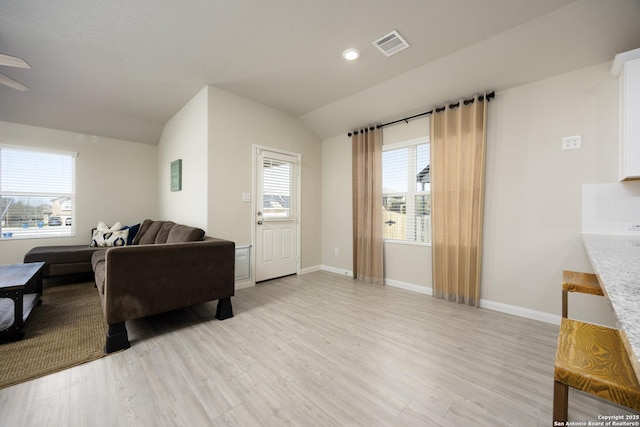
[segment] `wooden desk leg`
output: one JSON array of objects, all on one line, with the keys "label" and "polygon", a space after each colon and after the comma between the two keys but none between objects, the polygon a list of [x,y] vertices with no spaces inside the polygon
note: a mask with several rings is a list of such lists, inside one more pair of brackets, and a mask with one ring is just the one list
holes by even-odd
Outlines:
[{"label": "wooden desk leg", "polygon": [[553,421],[560,421],[566,423],[568,416],[568,396],[569,388],[567,385],[557,381],[554,381],[553,411]]}]

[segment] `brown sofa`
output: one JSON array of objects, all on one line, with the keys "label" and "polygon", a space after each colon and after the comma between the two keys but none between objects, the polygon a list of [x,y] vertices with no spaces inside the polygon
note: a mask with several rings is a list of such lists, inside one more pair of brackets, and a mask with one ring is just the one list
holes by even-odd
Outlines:
[{"label": "brown sofa", "polygon": [[234,242],[205,236],[203,230],[174,223],[170,221],[154,221],[147,219],[142,224],[131,246],[115,247],[93,253],[92,262],[96,282],[108,328],[105,351],[109,353],[130,347],[125,322],[131,320],[214,300],[218,300],[216,318],[223,320],[233,316],[230,296],[234,296],[234,276],[235,246]]},{"label": "brown sofa", "polygon": [[[130,246],[102,248],[87,250],[87,246],[61,246],[57,253],[54,247],[36,248],[25,256],[25,262],[44,261],[60,264],[83,264],[90,260],[108,329],[105,348],[107,354],[130,347],[125,321],[132,320],[218,299],[216,318],[222,320],[233,317],[231,298],[234,294],[235,242],[205,236],[203,229],[182,225],[169,221],[155,221],[147,219],[141,225]],[[48,271],[56,270],[52,264]]]},{"label": "brown sofa", "polygon": [[23,263],[38,262],[44,262],[43,274],[43,278],[48,284],[58,283],[56,284],[79,283],[92,281],[94,276],[91,263],[91,258],[94,252],[104,250],[104,248],[98,247],[92,247],[86,245],[79,245],[41,246],[31,249],[24,257]]}]

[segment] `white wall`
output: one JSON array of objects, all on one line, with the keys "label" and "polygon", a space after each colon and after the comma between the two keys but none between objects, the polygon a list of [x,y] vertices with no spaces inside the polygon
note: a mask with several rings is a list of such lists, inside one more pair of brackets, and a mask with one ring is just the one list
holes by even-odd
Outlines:
[{"label": "white wall", "polygon": [[[207,211],[208,202],[207,198],[208,174],[208,87],[204,87],[165,124],[158,145],[158,173],[157,178],[158,208],[159,220],[170,220],[178,223],[203,228],[207,233]],[[178,159],[182,159],[182,191],[170,191],[170,163]]]},{"label": "white wall", "polygon": [[156,215],[156,183],[157,147],[128,141],[98,137],[63,131],[4,122],[0,122],[0,142],[8,144],[77,152],[76,169],[76,237],[28,239],[0,239],[0,264],[10,264],[22,262],[25,253],[33,247],[40,246],[89,244],[91,239],[91,229],[101,220],[111,225],[118,221],[131,225]]},{"label": "white wall", "polygon": [[320,266],[321,216],[321,143],[299,119],[275,109],[210,86],[209,91],[209,126],[208,229],[210,235],[235,241],[237,245],[250,244],[255,218],[251,203],[242,203],[242,193],[252,193],[252,145],[256,144],[302,154],[301,227],[301,268],[311,268]]},{"label": "white wall", "polygon": [[[548,313],[560,314],[560,288],[562,269],[593,272],[587,257],[581,239],[582,183],[614,182],[617,178],[618,112],[618,80],[609,74],[610,62],[497,93],[489,108],[483,266],[481,299]],[[607,324],[611,314],[605,299],[592,299],[580,304],[585,316],[593,316],[592,320]],[[561,149],[562,136],[582,135],[582,149],[567,151]]]},{"label": "white wall", "polygon": [[[322,192],[321,196],[322,216],[321,254],[323,268],[327,269],[340,274],[353,274],[352,208],[352,158],[351,139],[345,134],[322,141]],[[338,254],[334,254],[337,248]]]},{"label": "white wall", "polygon": [[[242,202],[242,193],[252,193],[252,143],[290,151],[302,154],[302,169],[301,268],[308,268],[320,265],[320,233],[321,143],[299,119],[285,113],[208,85],[195,96],[165,125],[158,149],[159,218],[204,228],[209,236],[232,240],[238,245],[251,244],[254,217],[251,203]],[[170,192],[170,161],[182,158],[183,170],[182,192]]]},{"label": "white wall", "polygon": [[[610,62],[496,93],[489,105],[484,244],[481,298],[485,306],[506,311],[514,308],[526,315],[528,310],[535,315],[547,313],[546,320],[553,320],[560,312],[560,287],[562,269],[592,272],[581,241],[581,196],[583,183],[614,182],[617,178],[618,98],[617,80],[609,74]],[[350,154],[349,139],[345,135],[323,140],[323,207],[331,200],[350,200],[351,165],[341,159]],[[411,283],[417,286],[430,287],[431,272],[428,254],[420,255],[404,246],[393,252],[386,250],[385,268],[388,279]],[[322,263],[329,268],[351,270],[351,252],[341,253],[337,258],[332,251],[347,236],[351,237],[351,221],[342,221],[324,212],[323,225]],[[576,312],[577,316],[608,324],[612,315],[605,299],[589,299]],[[571,151],[561,151],[562,136],[582,135],[583,149]],[[404,132],[401,124],[385,129],[385,139],[388,143],[394,136],[387,131]]]}]

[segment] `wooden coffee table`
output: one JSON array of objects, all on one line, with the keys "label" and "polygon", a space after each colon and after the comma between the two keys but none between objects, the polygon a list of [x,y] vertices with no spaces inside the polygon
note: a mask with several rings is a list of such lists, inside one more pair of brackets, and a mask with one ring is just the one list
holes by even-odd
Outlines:
[{"label": "wooden coffee table", "polygon": [[0,325],[6,325],[1,327],[0,335],[7,336],[12,340],[21,340],[24,336],[24,323],[34,307],[42,302],[40,298],[42,294],[42,273],[44,262],[8,265],[0,265],[0,298],[10,299],[14,304],[2,304],[0,307]]}]

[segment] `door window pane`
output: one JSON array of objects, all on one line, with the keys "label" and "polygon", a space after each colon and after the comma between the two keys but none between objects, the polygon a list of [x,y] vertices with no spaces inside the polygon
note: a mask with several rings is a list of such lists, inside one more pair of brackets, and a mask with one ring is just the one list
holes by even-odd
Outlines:
[{"label": "door window pane", "polygon": [[289,218],[291,215],[291,199],[292,177],[293,167],[292,163],[275,159],[264,158],[263,163],[263,214],[265,218]]}]

